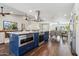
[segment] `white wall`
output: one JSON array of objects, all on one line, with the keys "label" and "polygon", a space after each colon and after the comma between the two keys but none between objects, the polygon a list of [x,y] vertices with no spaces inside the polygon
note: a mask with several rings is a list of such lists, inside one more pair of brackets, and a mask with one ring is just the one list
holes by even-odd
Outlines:
[{"label": "white wall", "polygon": [[79,54],[79,4],[75,4],[74,10],[77,15],[78,15],[78,19],[76,27],[76,52],[78,56]]},{"label": "white wall", "polygon": [[[3,16],[0,15],[0,30],[3,30],[3,21],[8,21],[17,22],[18,26],[18,30],[21,30],[21,24],[25,24],[25,29],[28,30],[38,30],[39,28],[39,24],[36,22],[32,22],[34,21],[30,22],[29,20],[29,22],[23,19],[23,16],[13,16],[9,15]],[[4,38],[6,36],[4,34],[3,36],[4,40],[5,39],[5,43],[8,42],[8,39],[9,38]]]},{"label": "white wall", "polygon": [[[3,21],[8,21],[17,22],[18,26],[18,29],[21,30],[21,24],[25,22],[21,16],[13,16],[9,15],[3,16],[0,15],[0,30],[3,30]],[[3,35],[3,39],[1,40],[4,40],[5,43],[8,42],[8,38],[5,38],[5,35]]]},{"label": "white wall", "polygon": [[76,21],[76,27],[75,25],[76,29],[76,51],[77,55],[79,55],[79,3],[77,3],[74,5],[73,12],[77,14],[75,15],[78,16],[78,19]]},{"label": "white wall", "polygon": [[[3,21],[8,21],[17,22],[18,25],[18,29],[21,30],[21,24],[25,22],[21,16],[15,16],[8,15],[4,16],[0,16],[0,23],[3,24]],[[1,27],[0,30],[1,28],[2,30],[3,26],[2,24],[0,27]]]},{"label": "white wall", "polygon": [[78,27],[76,30],[76,52],[79,56],[79,24],[77,25]]},{"label": "white wall", "polygon": [[58,29],[58,31],[61,26],[65,26],[69,23],[69,19],[67,18],[63,15],[64,16],[60,17],[53,19],[54,20],[50,22],[50,30],[55,30],[56,26]]},{"label": "white wall", "polygon": [[50,31],[55,30],[56,26],[57,28],[57,23],[50,23],[50,30],[49,28]]},{"label": "white wall", "polygon": [[[0,30],[3,30],[3,21],[8,21],[17,22],[18,26],[18,30],[19,30],[23,29],[21,28],[21,24],[24,24],[25,26],[25,30],[40,30],[39,23],[40,22],[28,21],[24,20],[23,17],[24,16],[14,16],[9,15],[2,17],[1,15],[0,18]],[[5,42],[8,42],[8,39],[6,38]]]},{"label": "white wall", "polygon": [[0,22],[1,26],[0,24],[0,30],[3,29],[3,21],[8,21],[17,22],[18,26],[18,30],[21,30],[21,24],[25,24],[25,28],[28,30],[32,30],[35,29],[35,30],[39,29],[39,23],[31,21],[28,21],[24,20],[22,16],[12,16],[8,15],[3,17],[1,15],[0,18]]},{"label": "white wall", "polygon": [[26,28],[26,30],[39,30],[40,28],[39,27],[39,23],[37,22],[31,21],[27,21]]}]

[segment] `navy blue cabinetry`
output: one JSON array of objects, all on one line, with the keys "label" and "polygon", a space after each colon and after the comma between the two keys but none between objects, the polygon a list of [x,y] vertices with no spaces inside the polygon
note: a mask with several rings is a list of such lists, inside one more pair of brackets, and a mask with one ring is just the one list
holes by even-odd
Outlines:
[{"label": "navy blue cabinetry", "polygon": [[10,39],[9,46],[9,50],[11,54],[19,55],[19,49],[18,44],[19,46],[18,42],[19,44],[18,38],[19,40],[18,35],[12,34],[10,34]]},{"label": "navy blue cabinetry", "polygon": [[22,55],[27,52],[33,49],[34,48],[38,47],[38,42],[39,36],[38,32],[34,32],[36,33],[28,33],[24,34],[26,33],[22,34],[24,33],[20,34],[10,33],[10,37],[9,48],[10,53],[11,53],[18,56],[21,55]]},{"label": "navy blue cabinetry", "polygon": [[22,55],[27,52],[31,50],[32,48],[33,50],[34,45],[33,47],[34,43],[32,43],[34,42],[30,43],[21,47],[19,47],[19,55]]},{"label": "navy blue cabinetry", "polygon": [[47,31],[48,32],[44,32],[44,41],[47,42],[49,38],[49,32]]},{"label": "navy blue cabinetry", "polygon": [[[35,48],[39,46],[39,39],[42,41],[45,41],[45,42],[48,41],[48,38],[49,38],[49,32],[44,32],[44,34],[41,35],[39,35],[39,32],[33,32],[33,33],[10,33],[9,51],[10,51],[10,53],[11,53],[17,56],[22,55],[25,53],[33,49],[33,48]],[[39,38],[39,37],[41,37]],[[42,39],[42,40],[41,39]]]},{"label": "navy blue cabinetry", "polygon": [[38,33],[34,33],[34,38],[33,36],[34,42],[34,48],[38,47],[39,45],[39,33],[37,32]]}]

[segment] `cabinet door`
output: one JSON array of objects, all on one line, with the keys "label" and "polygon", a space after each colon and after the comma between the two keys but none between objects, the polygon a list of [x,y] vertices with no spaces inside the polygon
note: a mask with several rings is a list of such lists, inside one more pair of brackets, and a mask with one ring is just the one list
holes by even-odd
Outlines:
[{"label": "cabinet door", "polygon": [[0,32],[0,44],[4,42],[4,38],[5,36],[4,32]]}]

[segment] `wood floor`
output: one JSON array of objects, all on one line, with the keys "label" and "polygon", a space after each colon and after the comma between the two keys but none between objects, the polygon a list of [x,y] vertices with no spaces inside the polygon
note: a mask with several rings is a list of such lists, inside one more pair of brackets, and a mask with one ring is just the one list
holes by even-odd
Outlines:
[{"label": "wood floor", "polygon": [[0,56],[9,56],[9,53],[8,44],[0,44]]},{"label": "wood floor", "polygon": [[[63,42],[62,40],[59,42],[50,40],[46,43],[44,43],[38,47],[24,54],[24,56],[72,56],[70,49],[67,43],[68,42]],[[4,44],[0,45],[0,56],[11,56],[9,53],[8,44]]]},{"label": "wood floor", "polygon": [[31,52],[29,52],[24,55],[31,56],[72,56],[70,49],[67,43],[61,43],[54,41],[50,42],[52,41],[47,42],[49,43],[45,43],[43,44],[39,47],[30,51]]},{"label": "wood floor", "polygon": [[[37,48],[36,48],[32,50],[27,53],[24,54],[24,56],[72,56],[70,49],[67,43],[65,42],[66,43],[61,42],[59,43],[55,41],[49,41],[48,43],[44,43]],[[11,56],[9,53],[8,44],[2,44],[4,45],[0,45],[0,56]]]}]

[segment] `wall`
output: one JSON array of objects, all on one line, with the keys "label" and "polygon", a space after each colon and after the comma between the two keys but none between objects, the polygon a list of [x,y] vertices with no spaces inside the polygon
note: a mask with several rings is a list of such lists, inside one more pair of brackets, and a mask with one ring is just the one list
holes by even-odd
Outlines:
[{"label": "wall", "polygon": [[21,30],[21,24],[25,24],[25,29],[28,30],[35,30],[39,29],[39,23],[32,21],[28,21],[24,20],[22,16],[12,16],[8,15],[10,16],[3,16],[5,17],[0,16],[0,30],[3,29],[3,21],[8,21],[17,22],[18,24],[18,30]]},{"label": "wall", "polygon": [[[77,24],[78,28],[76,30],[76,52],[79,57],[79,23]],[[79,21],[78,20],[78,22],[79,22]]]},{"label": "wall", "polygon": [[39,30],[40,28],[39,27],[39,23],[37,22],[31,21],[27,21],[27,24],[24,26],[26,26],[26,30],[31,30],[29,31],[34,30]]},{"label": "wall", "polygon": [[[9,15],[3,16],[0,15],[0,30],[3,30],[3,21],[8,21],[17,22],[18,26],[18,29],[21,30],[21,24],[25,22],[22,18],[22,16],[13,16]],[[5,38],[5,35],[3,35],[5,44],[7,41],[8,43],[8,38]]]},{"label": "wall", "polygon": [[50,31],[53,30],[55,30],[56,26],[57,27],[59,31],[61,26],[65,26],[69,23],[69,19],[64,16],[61,17],[58,17],[52,20],[54,21],[50,22]]},{"label": "wall", "polygon": [[76,36],[76,43],[73,44],[76,44],[76,52],[79,57],[79,3],[76,3],[74,6],[72,13],[73,12],[77,15],[73,16],[75,17],[75,23],[76,25],[75,24]]},{"label": "wall", "polygon": [[57,23],[50,23],[50,30],[49,28],[50,31],[55,30],[56,26],[57,28]]},{"label": "wall", "polygon": [[[3,30],[3,21],[8,21],[17,22],[18,26],[18,30],[21,30],[21,24],[25,24],[25,30],[38,30],[39,28],[39,24],[37,22],[33,22],[32,20],[32,22],[24,20],[23,17],[24,16],[17,16],[11,15],[13,16],[9,15],[5,15],[7,16],[2,17],[4,16],[0,16],[0,30]],[[8,38],[5,38],[5,43],[7,43],[9,41]],[[5,36],[4,34],[3,37]]]},{"label": "wall", "polygon": [[76,51],[77,55],[79,55],[79,4],[77,4],[79,3],[75,4],[74,9],[74,11],[78,17],[77,21],[76,19],[77,23],[76,21],[77,24],[76,25]]},{"label": "wall", "polygon": [[8,21],[17,22],[18,24],[18,29],[21,30],[21,24],[25,22],[21,16],[15,16],[8,15],[4,16],[0,16],[0,20],[1,26],[0,24],[0,29],[3,29],[3,24],[2,26],[3,22],[4,21]]}]

